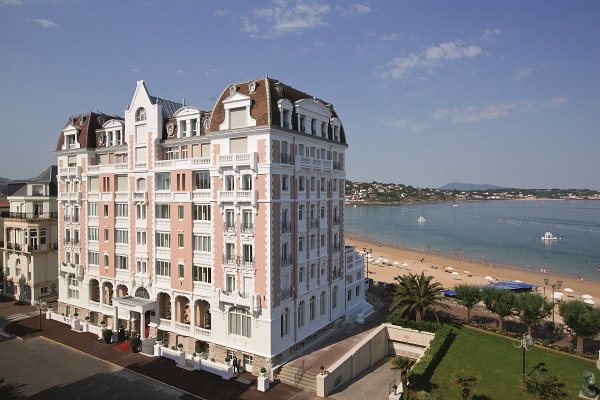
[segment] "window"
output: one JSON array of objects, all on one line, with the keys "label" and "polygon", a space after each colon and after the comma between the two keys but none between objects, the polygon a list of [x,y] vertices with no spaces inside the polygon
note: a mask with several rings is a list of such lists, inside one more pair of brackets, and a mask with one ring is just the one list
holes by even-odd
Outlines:
[{"label": "window", "polygon": [[110,229],[106,228],[104,230],[104,241],[109,241],[109,230]]},{"label": "window", "polygon": [[116,206],[116,217],[128,217],[128,204],[126,203],[117,203]]},{"label": "window", "polygon": [[147,243],[147,232],[145,231],[140,230],[136,231],[136,244],[139,246],[145,246]]},{"label": "window", "polygon": [[233,108],[229,110],[230,114],[230,129],[234,129],[246,127],[246,107],[241,107],[237,108]]},{"label": "window", "polygon": [[184,207],[183,205],[179,205],[178,208],[178,219],[183,221],[185,213],[184,212]]},{"label": "window", "polygon": [[325,237],[326,238],[324,234],[322,234],[320,238],[321,247],[325,247],[326,243]]},{"label": "window", "polygon": [[298,208],[298,219],[299,221],[303,221],[304,220],[304,216],[305,206],[303,205],[299,205]]},{"label": "window", "polygon": [[337,192],[338,190],[338,180],[337,178],[333,178],[332,190],[333,192]]},{"label": "window", "polygon": [[285,308],[281,316],[281,337],[285,336],[289,334],[289,309]]},{"label": "window", "polygon": [[282,191],[287,192],[289,191],[289,177],[286,175],[282,175],[281,180]]},{"label": "window", "polygon": [[225,252],[226,260],[229,261],[235,261],[235,244],[233,243],[226,243],[225,246]]},{"label": "window", "polygon": [[320,188],[321,192],[325,191],[326,189],[326,180],[325,178],[321,178],[320,180],[321,184],[320,182]]},{"label": "window", "polygon": [[315,319],[316,309],[316,301],[315,296],[313,296],[310,298],[309,307],[309,320],[312,321]]},{"label": "window", "polygon": [[103,208],[104,210],[104,217],[108,217],[109,215],[109,205],[107,204],[105,204]]},{"label": "window", "polygon": [[352,292],[350,288],[347,292],[347,301],[351,301],[352,296]]},{"label": "window", "polygon": [[104,266],[105,268],[109,268],[110,264],[109,266],[109,256],[110,255],[106,254],[104,256]]},{"label": "window", "polygon": [[322,122],[321,125],[321,136],[324,138],[326,138],[327,134],[327,130],[326,126],[327,126],[325,122]]},{"label": "window", "polygon": [[311,177],[310,182],[310,190],[314,192],[316,189],[316,179],[315,177]]},{"label": "window", "polygon": [[291,128],[290,124],[291,116],[291,111],[287,110],[283,110],[282,115],[282,127],[290,129]]},{"label": "window", "polygon": [[142,178],[140,178],[136,180],[136,191],[142,192],[146,191],[146,179]]},{"label": "window", "polygon": [[99,239],[99,229],[90,227],[89,229],[88,227],[88,240],[93,241],[98,241]]},{"label": "window", "polygon": [[252,214],[253,214],[252,210],[243,210],[242,213],[242,232],[248,233],[249,231],[251,234],[253,227],[253,219]]},{"label": "window", "polygon": [[170,276],[170,263],[169,261],[157,260],[156,263],[156,275],[165,276]]},{"label": "window", "polygon": [[167,147],[164,152],[164,156],[165,160],[175,160],[179,159],[179,148],[175,146],[176,147]]},{"label": "window", "polygon": [[156,235],[156,247],[163,248],[170,248],[170,234],[168,233],[163,233],[157,232]]},{"label": "window", "polygon": [[298,129],[299,131],[304,133],[305,131],[305,117],[301,115],[299,117],[299,127]]},{"label": "window", "polygon": [[45,245],[47,242],[47,230],[44,228],[43,227],[40,231],[40,243],[41,245]]},{"label": "window", "polygon": [[335,309],[337,306],[337,294],[338,290],[337,286],[333,286],[335,287],[332,290],[332,297],[331,302],[332,300],[332,306],[331,304],[332,309]]},{"label": "window", "polygon": [[312,135],[316,135],[317,129],[316,130],[317,122],[315,119],[311,119],[311,131]]},{"label": "window", "polygon": [[136,122],[145,121],[146,119],[146,111],[143,107],[139,107],[136,112],[135,117]]},{"label": "window", "polygon": [[194,235],[193,251],[211,252],[211,236],[209,235]]},{"label": "window", "polygon": [[159,173],[161,174],[156,174],[156,186],[157,190],[170,190],[170,174],[168,173]]},{"label": "window", "polygon": [[210,175],[209,171],[196,171],[198,172],[194,172],[194,190],[206,189],[210,189],[211,188],[210,179]]},{"label": "window", "polygon": [[180,233],[178,233],[178,247],[180,248],[184,248],[185,241],[184,240],[184,234]]},{"label": "window", "polygon": [[139,273],[145,274],[147,271],[147,261],[145,260],[136,260],[136,272]]},{"label": "window", "polygon": [[299,270],[299,274],[298,281],[300,282],[304,282],[305,272],[305,267],[300,267]]},{"label": "window", "polygon": [[182,159],[188,159],[188,146],[181,146],[180,152],[181,150],[180,157]]},{"label": "window", "polygon": [[198,132],[198,119],[191,119],[190,122],[191,132],[191,136],[197,136]]},{"label": "window", "polygon": [[355,287],[355,295],[357,298],[360,294],[360,285],[359,285]]},{"label": "window", "polygon": [[298,180],[298,190],[300,191],[304,191],[305,189],[305,178],[303,177],[299,177]]},{"label": "window", "polygon": [[242,246],[243,250],[243,262],[246,263],[251,263],[254,261],[253,252],[253,246],[248,244],[245,244]]},{"label": "window", "polygon": [[299,252],[303,252],[304,251],[305,243],[305,238],[304,236],[300,236],[298,240],[298,250]]},{"label": "window", "polygon": [[137,220],[146,220],[146,211],[147,207],[146,204],[138,204],[140,203],[136,204],[136,216]]},{"label": "window", "polygon": [[242,176],[242,190],[252,190],[252,175],[247,174]]},{"label": "window", "polygon": [[212,279],[212,271],[210,267],[207,267],[194,265],[193,268],[193,280],[196,281],[207,283],[211,283]]},{"label": "window", "polygon": [[159,219],[169,219],[170,217],[170,209],[169,204],[157,204],[156,207],[156,218]]},{"label": "window", "polygon": [[185,267],[183,263],[179,263],[178,266],[178,277],[179,279],[183,279],[185,275]]},{"label": "window", "polygon": [[316,248],[316,238],[315,234],[311,234],[310,237],[310,248],[311,250],[315,250]]},{"label": "window", "polygon": [[115,239],[116,243],[121,244],[127,244],[129,243],[128,238],[129,233],[128,230],[119,229],[115,229]]},{"label": "window", "polygon": [[246,337],[251,337],[251,318],[250,313],[246,310],[239,308],[234,307],[229,310],[229,334],[239,335]]},{"label": "window", "polygon": [[99,253],[97,252],[89,251],[88,254],[88,264],[98,266],[99,264]]},{"label": "window", "polygon": [[304,311],[305,305],[304,301],[301,301],[298,306],[298,326],[299,328],[304,326]]},{"label": "window", "polygon": [[96,203],[89,203],[88,206],[88,215],[91,216],[98,216],[98,204]]},{"label": "window", "polygon": [[324,219],[325,217],[325,208],[326,207],[322,206],[320,208],[320,218]]},{"label": "window", "polygon": [[320,297],[320,314],[321,316],[325,315],[326,305],[326,296],[325,291],[322,291]]},{"label": "window", "polygon": [[316,265],[315,263],[311,263],[310,266],[310,280],[315,279],[316,275]]},{"label": "window", "polygon": [[179,122],[180,137],[183,137],[181,138],[188,136],[188,125],[186,120],[183,120]]},{"label": "window", "polygon": [[117,255],[115,257],[115,268],[123,270],[128,269],[128,258],[127,256]]},{"label": "window", "polygon": [[235,280],[235,276],[230,274],[227,274],[226,277],[226,292],[230,293],[234,291],[235,291],[236,287]]},{"label": "window", "polygon": [[211,205],[199,205],[197,204],[193,206],[193,219],[196,220],[210,221],[211,219]]}]

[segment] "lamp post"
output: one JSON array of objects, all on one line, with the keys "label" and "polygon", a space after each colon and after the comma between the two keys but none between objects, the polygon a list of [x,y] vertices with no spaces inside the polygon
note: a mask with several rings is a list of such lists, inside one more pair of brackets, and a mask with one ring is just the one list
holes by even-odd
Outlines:
[{"label": "lamp post", "polygon": [[[554,293],[555,295],[555,290],[558,290],[562,285],[563,281],[559,280],[555,283],[549,283],[549,278],[544,278],[544,280],[545,286],[549,284],[552,288],[552,301],[553,305],[552,314],[552,323],[554,328],[555,321],[554,312],[555,304],[555,300]],[[545,292],[545,288],[544,286],[544,290]]]},{"label": "lamp post", "polygon": [[42,329],[42,312],[47,310],[47,304],[44,302],[42,302],[42,296],[38,297],[38,301],[35,303],[35,307],[39,310],[39,330],[41,333]]},{"label": "lamp post", "polygon": [[363,257],[365,257],[366,263],[367,277],[367,281],[370,285],[369,268],[369,256],[372,252],[372,249],[367,249],[365,246],[363,249]]},{"label": "lamp post", "polygon": [[531,350],[533,346],[533,338],[529,335],[523,334],[523,336],[521,340],[519,345],[515,345],[513,342],[513,346],[516,348],[522,348],[522,374],[524,377],[525,373],[525,350],[530,351],[532,351]]}]

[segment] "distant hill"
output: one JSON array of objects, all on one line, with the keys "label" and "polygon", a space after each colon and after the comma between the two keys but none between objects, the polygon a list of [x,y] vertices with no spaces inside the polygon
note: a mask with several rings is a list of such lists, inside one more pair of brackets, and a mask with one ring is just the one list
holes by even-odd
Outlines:
[{"label": "distant hill", "polygon": [[491,190],[504,189],[504,187],[487,184],[475,184],[456,182],[451,182],[439,188],[439,189],[444,190],[472,191],[480,191]]}]

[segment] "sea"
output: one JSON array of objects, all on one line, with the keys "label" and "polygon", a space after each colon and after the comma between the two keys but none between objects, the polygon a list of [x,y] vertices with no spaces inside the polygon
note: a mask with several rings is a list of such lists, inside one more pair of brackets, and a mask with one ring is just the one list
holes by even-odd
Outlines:
[{"label": "sea", "polygon": [[[349,205],[345,207],[345,233],[358,237],[400,247],[458,257],[500,266],[508,265],[589,279],[600,280],[600,201],[586,200],[490,200],[484,201],[406,205]],[[546,232],[551,232],[557,240],[541,240]]]}]

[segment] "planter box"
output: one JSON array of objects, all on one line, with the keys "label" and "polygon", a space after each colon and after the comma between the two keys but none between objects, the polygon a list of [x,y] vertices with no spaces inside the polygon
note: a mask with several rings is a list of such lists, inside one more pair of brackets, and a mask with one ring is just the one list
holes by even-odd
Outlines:
[{"label": "planter box", "polygon": [[268,390],[270,386],[270,380],[268,376],[266,374],[264,375],[261,374],[257,379],[257,390],[264,392]]},{"label": "planter box", "polygon": [[77,331],[81,331],[82,329],[81,324],[81,320],[78,318],[73,318],[71,322],[71,324],[72,330]]},{"label": "planter box", "polygon": [[228,365],[209,360],[201,360],[201,367],[203,371],[206,371],[220,376],[224,379],[229,380],[234,376],[233,367]]},{"label": "planter box", "polygon": [[185,352],[183,351],[177,350],[173,350],[165,347],[161,347],[160,350],[161,356],[172,360],[177,364],[185,364]]}]

